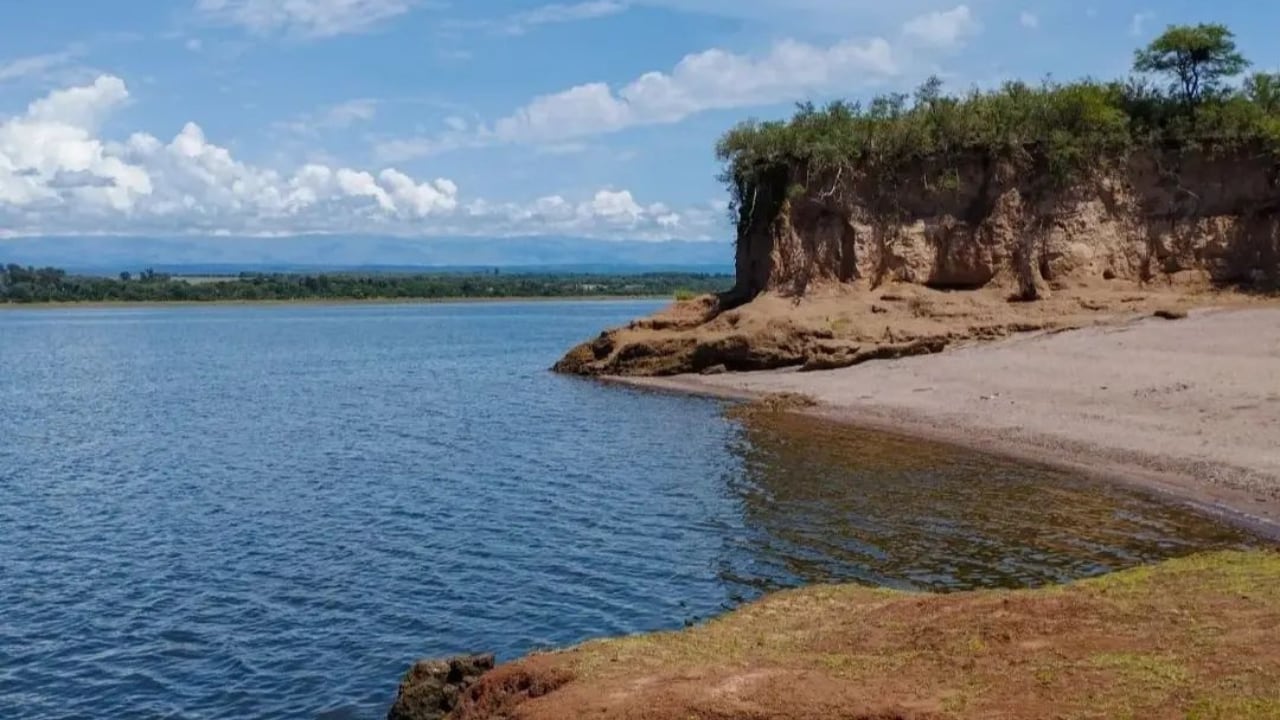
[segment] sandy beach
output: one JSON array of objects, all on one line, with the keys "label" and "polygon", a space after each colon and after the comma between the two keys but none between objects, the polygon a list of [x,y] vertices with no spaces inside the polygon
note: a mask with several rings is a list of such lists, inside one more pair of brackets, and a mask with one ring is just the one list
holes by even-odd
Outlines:
[{"label": "sandy beach", "polygon": [[870,363],[839,370],[805,373],[786,371],[663,378],[627,378],[620,381],[643,387],[748,399],[779,393],[802,393],[818,402],[809,412],[826,419],[939,440],[1103,476],[1161,491],[1274,536],[1280,536],[1280,307],[1236,310],[1200,310],[1179,321],[1150,318],[1065,332],[1025,335],[998,342],[960,347],[935,355]]}]

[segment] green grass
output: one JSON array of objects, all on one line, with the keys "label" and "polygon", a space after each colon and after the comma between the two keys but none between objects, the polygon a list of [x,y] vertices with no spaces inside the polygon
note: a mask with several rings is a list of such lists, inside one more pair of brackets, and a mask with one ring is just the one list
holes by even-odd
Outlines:
[{"label": "green grass", "polygon": [[717,701],[716,688],[737,678],[802,677],[799,685],[761,686],[760,703],[775,695],[798,705],[816,700],[804,683],[890,708],[914,703],[941,708],[943,718],[1051,716],[1068,718],[1185,717],[1199,720],[1280,718],[1280,670],[1275,648],[1280,641],[1280,554],[1269,551],[1215,553],[1166,562],[1058,587],[1024,591],[991,591],[938,596],[856,586],[818,586],[775,594],[722,617],[686,630],[598,641],[545,657],[613,701],[645,705],[658,699],[635,695],[635,688],[666,688],[680,684],[692,710]]}]

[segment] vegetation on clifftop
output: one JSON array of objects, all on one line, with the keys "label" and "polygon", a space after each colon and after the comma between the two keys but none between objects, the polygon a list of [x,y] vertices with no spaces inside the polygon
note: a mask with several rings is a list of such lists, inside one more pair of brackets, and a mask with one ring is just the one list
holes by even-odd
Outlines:
[{"label": "vegetation on clifftop", "polygon": [[1197,147],[1216,151],[1256,146],[1280,152],[1280,73],[1258,72],[1234,84],[1249,64],[1236,48],[1232,32],[1222,25],[1175,26],[1135,54],[1134,77],[1107,82],[1090,79],[1065,83],[1047,79],[1037,85],[1012,80],[992,90],[973,89],[962,95],[947,94],[939,78],[930,78],[911,96],[899,93],[881,95],[868,103],[836,101],[822,108],[802,103],[790,121],[746,122],[726,133],[716,150],[725,167],[724,177],[740,210],[750,211],[757,189],[780,170],[802,170],[801,179],[789,191],[802,193],[813,180],[829,184],[844,173],[890,179],[927,161],[943,174],[926,180],[945,190],[960,180],[944,170],[963,158],[979,156],[1043,171],[1062,183],[1102,161],[1119,159],[1136,149]]}]

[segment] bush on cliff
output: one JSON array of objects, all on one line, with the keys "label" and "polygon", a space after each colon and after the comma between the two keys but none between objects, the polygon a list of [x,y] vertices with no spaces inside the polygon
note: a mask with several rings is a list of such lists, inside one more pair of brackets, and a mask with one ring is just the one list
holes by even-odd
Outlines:
[{"label": "bush on cliff", "polygon": [[[940,79],[930,78],[911,96],[893,92],[864,103],[838,100],[821,109],[810,103],[801,104],[791,121],[747,122],[729,131],[718,143],[717,155],[725,165],[724,177],[740,209],[751,205],[753,193],[783,170],[794,182],[799,169],[801,181],[791,192],[806,192],[808,182],[837,183],[844,173],[891,179],[926,162],[935,169],[958,166],[960,159],[980,156],[1041,170],[1063,183],[1085,170],[1140,148],[1229,150],[1254,145],[1280,152],[1280,74],[1257,73],[1235,88],[1226,82],[1244,71],[1248,64],[1236,50],[1231,32],[1221,25],[1174,27],[1136,55],[1135,69],[1140,75],[1107,83],[1090,79],[1065,83],[1047,80],[1035,85],[1013,80],[991,90],[973,89],[959,96],[944,93]],[[930,182],[943,189],[960,180],[944,171]],[[1149,75],[1155,73],[1169,75],[1169,87],[1163,90]]]}]

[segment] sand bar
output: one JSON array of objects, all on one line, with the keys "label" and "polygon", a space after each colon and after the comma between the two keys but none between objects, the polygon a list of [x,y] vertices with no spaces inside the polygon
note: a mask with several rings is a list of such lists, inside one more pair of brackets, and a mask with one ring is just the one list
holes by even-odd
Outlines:
[{"label": "sand bar", "polygon": [[1240,310],[1201,310],[1182,320],[1145,319],[1054,334],[1025,335],[998,342],[956,348],[937,355],[868,363],[846,369],[808,373],[785,371],[664,378],[627,378],[622,381],[644,387],[748,399],[776,393],[802,393],[820,402],[811,412],[828,419],[935,439],[1090,473],[1156,489],[1280,538],[1280,307]]}]

